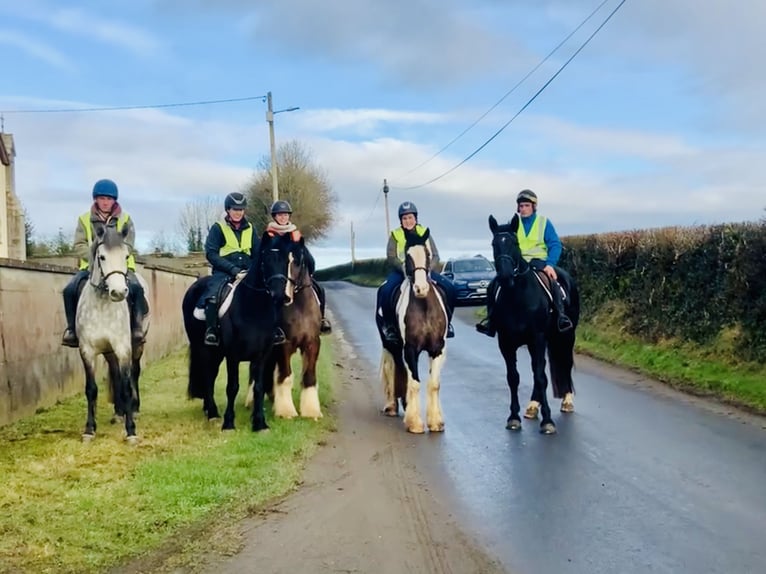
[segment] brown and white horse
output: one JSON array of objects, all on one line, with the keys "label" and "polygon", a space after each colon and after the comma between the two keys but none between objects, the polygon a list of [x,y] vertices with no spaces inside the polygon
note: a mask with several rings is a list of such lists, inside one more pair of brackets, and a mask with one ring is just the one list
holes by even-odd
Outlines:
[{"label": "brown and white horse", "polygon": [[428,240],[430,233],[427,229],[423,236],[408,231],[405,252],[405,276],[396,301],[396,313],[401,338],[398,344],[388,343],[383,336],[381,318],[376,315],[383,345],[381,361],[381,376],[384,386],[386,402],[383,412],[390,416],[398,416],[398,403],[400,399],[405,410],[404,419],[405,428],[411,433],[423,433],[425,428],[421,414],[419,392],[421,384],[418,367],[418,359],[422,351],[427,352],[430,360],[426,400],[426,425],[431,432],[444,431],[444,420],[439,398],[440,376],[446,357],[445,343],[448,321],[444,292],[429,279],[429,270],[432,257]]}]

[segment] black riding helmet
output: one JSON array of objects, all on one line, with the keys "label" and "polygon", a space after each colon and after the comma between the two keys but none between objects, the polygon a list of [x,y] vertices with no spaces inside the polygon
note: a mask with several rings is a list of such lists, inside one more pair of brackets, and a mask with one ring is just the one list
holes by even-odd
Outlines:
[{"label": "black riding helmet", "polygon": [[291,206],[288,201],[282,200],[277,200],[272,204],[271,209],[271,215],[274,216],[280,213],[292,214],[292,210]]},{"label": "black riding helmet", "polygon": [[399,206],[398,211],[398,216],[400,220],[404,215],[409,214],[413,214],[417,218],[418,214],[418,210],[414,203],[409,201],[405,201]]},{"label": "black riding helmet", "polygon": [[247,200],[244,194],[237,192],[232,192],[226,196],[225,201],[225,210],[227,211],[230,209],[239,209],[244,210],[247,206]]}]

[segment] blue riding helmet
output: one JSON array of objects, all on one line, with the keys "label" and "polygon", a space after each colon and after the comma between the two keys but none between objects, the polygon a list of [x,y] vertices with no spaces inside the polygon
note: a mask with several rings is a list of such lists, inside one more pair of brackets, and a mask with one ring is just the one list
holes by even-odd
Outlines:
[{"label": "blue riding helmet", "polygon": [[111,179],[101,179],[94,184],[92,195],[93,199],[100,196],[106,197],[110,197],[116,200],[118,199],[118,187]]},{"label": "blue riding helmet", "polygon": [[418,210],[414,203],[409,201],[405,201],[399,206],[398,213],[399,219],[401,219],[403,215],[409,214],[413,214],[417,218],[418,214]]}]

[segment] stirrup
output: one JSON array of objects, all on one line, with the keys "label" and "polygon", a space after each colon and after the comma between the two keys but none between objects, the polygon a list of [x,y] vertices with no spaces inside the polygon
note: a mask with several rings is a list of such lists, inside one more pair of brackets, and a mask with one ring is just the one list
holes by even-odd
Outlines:
[{"label": "stirrup", "polygon": [[565,332],[573,328],[573,324],[571,320],[565,315],[560,315],[557,321],[557,325],[559,332]]},{"label": "stirrup", "polygon": [[286,337],[282,327],[278,327],[273,331],[272,342],[273,345],[283,345],[286,341]]},{"label": "stirrup", "polygon": [[393,344],[399,343],[399,335],[393,327],[388,326],[383,329],[383,338],[387,341]]},{"label": "stirrup", "polygon": [[219,340],[217,334],[211,330],[205,331],[204,340],[205,345],[212,346],[219,346]]},{"label": "stirrup", "polygon": [[328,334],[332,332],[332,327],[330,323],[327,319],[323,317],[321,321],[320,329],[320,333],[323,334]]},{"label": "stirrup", "polygon": [[454,338],[455,334],[453,325],[449,322],[447,329],[446,337],[444,338]]},{"label": "stirrup", "polygon": [[480,333],[484,334],[490,337],[495,337],[496,331],[490,324],[490,323],[487,317],[475,325],[475,329]]},{"label": "stirrup", "polygon": [[62,340],[61,344],[68,347],[77,348],[79,347],[79,341],[77,336],[74,330],[67,328],[62,336]]}]

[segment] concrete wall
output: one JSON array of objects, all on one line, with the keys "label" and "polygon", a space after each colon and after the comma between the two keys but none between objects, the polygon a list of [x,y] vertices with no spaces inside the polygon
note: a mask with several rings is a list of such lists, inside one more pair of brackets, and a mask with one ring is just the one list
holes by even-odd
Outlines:
[{"label": "concrete wall", "polygon": [[[51,406],[61,398],[84,392],[84,372],[78,351],[60,345],[65,322],[61,291],[74,272],[72,268],[12,260],[0,259],[0,426],[33,413],[39,408]],[[144,363],[160,357],[186,344],[181,311],[181,301],[186,290],[197,275],[162,268],[158,266],[138,266],[138,270],[150,286],[151,325],[147,340]]]}]

